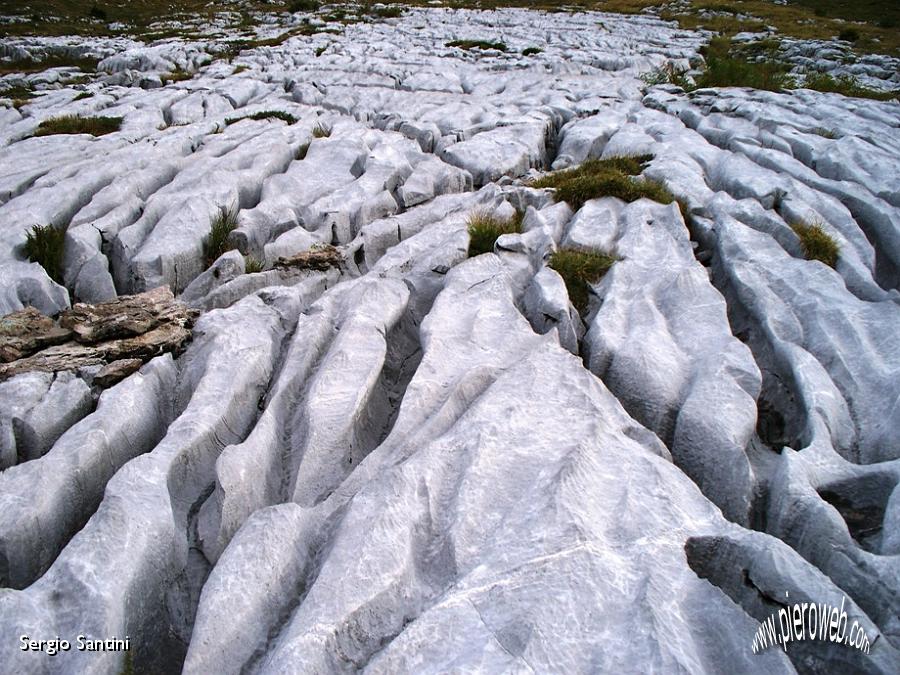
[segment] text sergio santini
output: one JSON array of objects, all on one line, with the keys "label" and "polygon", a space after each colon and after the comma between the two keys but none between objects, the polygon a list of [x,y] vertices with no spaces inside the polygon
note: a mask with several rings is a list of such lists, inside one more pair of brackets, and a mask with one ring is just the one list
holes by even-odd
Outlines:
[{"label": "text sergio santini", "polygon": [[[115,636],[107,639],[93,639],[83,635],[77,635],[74,647],[79,651],[114,652],[130,650],[130,639],[128,635],[121,639]],[[53,656],[62,651],[69,651],[72,646],[68,640],[57,638],[46,640],[31,640],[26,634],[19,637],[21,651],[41,651]]]}]

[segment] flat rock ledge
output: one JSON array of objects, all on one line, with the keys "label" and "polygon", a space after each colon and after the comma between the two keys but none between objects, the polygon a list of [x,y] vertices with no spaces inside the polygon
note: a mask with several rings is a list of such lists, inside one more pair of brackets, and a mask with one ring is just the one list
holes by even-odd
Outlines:
[{"label": "flat rock ledge", "polygon": [[180,353],[191,338],[191,327],[198,313],[176,300],[168,287],[162,286],[140,294],[121,297],[114,301],[96,304],[80,303],[60,314],[56,320],[30,307],[4,316],[0,320],[0,382],[21,373],[36,371],[51,372],[70,371],[88,367],[101,367],[94,379],[100,387],[110,386],[137,369],[145,361],[164,353]]}]

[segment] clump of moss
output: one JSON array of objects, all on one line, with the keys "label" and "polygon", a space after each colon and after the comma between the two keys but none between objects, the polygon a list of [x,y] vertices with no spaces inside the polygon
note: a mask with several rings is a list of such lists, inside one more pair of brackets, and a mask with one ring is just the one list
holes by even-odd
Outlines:
[{"label": "clump of moss", "polygon": [[522,55],[527,57],[528,56],[534,55],[542,53],[542,49],[535,47],[529,47],[522,50]]},{"label": "clump of moss", "polygon": [[521,232],[523,213],[519,212],[507,219],[499,218],[489,211],[477,211],[470,216],[467,223],[467,227],[470,238],[467,256],[472,257],[493,251],[496,241],[501,235]]},{"label": "clump of moss", "polygon": [[123,117],[80,117],[76,115],[67,115],[44,120],[40,123],[34,135],[41,136],[60,134],[90,134],[94,136],[99,136],[111,133],[120,129]]},{"label": "clump of moss", "polygon": [[40,264],[55,283],[63,284],[63,261],[65,234],[65,230],[51,225],[44,226],[36,225],[26,235],[26,241],[24,251],[29,260]]},{"label": "clump of moss", "polygon": [[596,283],[601,279],[617,260],[616,256],[610,253],[596,250],[580,248],[562,248],[552,254],[549,260],[549,266],[559,273],[564,281],[571,301],[578,311],[582,313],[587,310],[590,290],[590,285]]},{"label": "clump of moss", "polygon": [[204,257],[207,268],[224,253],[235,248],[229,241],[229,235],[237,226],[237,211],[222,207],[219,213],[212,221],[209,235],[204,246]]},{"label": "clump of moss", "polygon": [[798,236],[805,256],[809,260],[818,260],[833,268],[835,267],[839,254],[839,247],[837,243],[824,229],[819,223],[808,224],[803,222],[791,223],[791,227]]},{"label": "clump of moss", "polygon": [[446,47],[455,47],[466,50],[478,49],[483,50],[495,50],[503,52],[507,52],[507,46],[501,42],[494,42],[482,40],[455,40],[446,43]]},{"label": "clump of moss", "polygon": [[313,138],[328,138],[331,134],[331,129],[319,123],[313,128],[312,133]]},{"label": "clump of moss", "polygon": [[231,118],[226,118],[226,125],[231,125],[244,119],[259,120],[277,119],[285,122],[290,125],[295,123],[299,120],[295,116],[283,111],[277,110],[266,110],[264,111],[259,111],[243,117]]},{"label": "clump of moss", "polygon": [[676,200],[674,196],[661,182],[636,177],[652,157],[651,155],[614,157],[602,160],[591,159],[577,167],[549,174],[531,183],[532,188],[555,188],[555,201],[564,201],[577,211],[587,200],[610,196],[629,202],[642,198],[648,198],[661,203],[670,203]]}]

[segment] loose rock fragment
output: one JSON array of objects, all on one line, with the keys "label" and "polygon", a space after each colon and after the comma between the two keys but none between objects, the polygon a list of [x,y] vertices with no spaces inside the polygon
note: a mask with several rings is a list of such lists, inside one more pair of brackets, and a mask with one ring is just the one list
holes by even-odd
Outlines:
[{"label": "loose rock fragment", "polygon": [[310,270],[325,271],[332,267],[339,268],[343,262],[343,258],[336,247],[328,245],[319,247],[314,247],[307,251],[288,257],[279,257],[274,264],[279,268],[289,268],[301,270],[305,269]]}]

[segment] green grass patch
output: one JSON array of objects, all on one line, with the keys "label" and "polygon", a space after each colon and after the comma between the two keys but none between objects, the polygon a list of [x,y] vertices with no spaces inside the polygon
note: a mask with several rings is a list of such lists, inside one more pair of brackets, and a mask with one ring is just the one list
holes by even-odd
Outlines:
[{"label": "green grass patch", "polygon": [[36,262],[42,266],[50,278],[59,284],[63,284],[63,258],[64,252],[65,230],[52,225],[42,226],[36,225],[27,233],[24,252],[30,261]]},{"label": "green grass patch", "polygon": [[212,221],[209,234],[204,246],[204,258],[207,268],[224,253],[235,248],[229,241],[229,235],[237,226],[237,211],[222,207],[219,213]]},{"label": "green grass patch", "polygon": [[839,254],[839,247],[837,243],[824,229],[819,223],[808,224],[803,222],[793,222],[790,226],[798,236],[805,256],[809,260],[818,260],[833,268],[835,267]]},{"label": "green grass patch", "polygon": [[530,187],[541,188],[553,188],[555,201],[565,201],[575,210],[581,208],[587,200],[605,197],[616,197],[630,203],[641,198],[647,198],[664,204],[676,201],[674,196],[661,182],[636,177],[652,157],[651,155],[635,156],[614,157],[602,160],[592,159],[586,161],[577,167],[551,173],[532,182]]},{"label": "green grass patch", "polygon": [[779,91],[793,85],[793,80],[788,76],[789,65],[775,60],[752,61],[738,53],[732,53],[730,39],[725,37],[714,37],[703,51],[706,59],[706,69],[696,80],[697,87],[747,87],[771,91]]},{"label": "green grass patch", "polygon": [[579,248],[562,248],[550,255],[549,266],[560,274],[565,283],[571,302],[580,313],[584,313],[588,307],[590,291],[590,285],[596,283],[601,279],[617,260],[616,256],[610,253],[596,250]]},{"label": "green grass patch", "polygon": [[306,158],[310,144],[311,143],[307,142],[300,145],[297,149],[295,153],[295,160],[302,160]]},{"label": "green grass patch", "polygon": [[900,90],[890,91],[880,91],[862,86],[852,77],[847,74],[836,78],[826,73],[808,73],[805,77],[803,88],[811,89],[822,92],[840,93],[846,96],[884,101],[896,99],[900,99]]},{"label": "green grass patch", "polygon": [[295,123],[299,120],[294,115],[280,110],[268,110],[264,111],[259,111],[243,117],[231,118],[226,118],[226,125],[230,125],[245,119],[258,120],[256,121],[274,119],[283,121],[290,125]]},{"label": "green grass patch", "polygon": [[89,57],[75,57],[63,55],[49,55],[39,60],[25,59],[0,61],[0,75],[15,73],[30,73],[41,72],[49,68],[64,67],[76,67],[85,72],[95,72],[100,59]]},{"label": "green grass patch", "polygon": [[74,114],[47,119],[41,122],[34,134],[36,137],[61,134],[89,134],[95,136],[100,136],[120,130],[123,117],[81,117]]},{"label": "green grass patch", "polygon": [[318,10],[320,6],[319,0],[292,0],[288,6],[288,11],[292,13],[301,12],[314,12]]},{"label": "green grass patch", "polygon": [[501,235],[521,232],[523,213],[519,212],[507,219],[499,218],[489,211],[476,211],[468,219],[467,228],[470,239],[468,249],[468,256],[472,257],[493,251],[496,241]]},{"label": "green grass patch", "polygon": [[83,91],[74,97],[73,101],[78,101],[87,99],[93,97],[93,92]]},{"label": "green grass patch", "polygon": [[454,47],[466,50],[478,49],[481,50],[495,50],[503,52],[507,52],[507,46],[501,42],[495,42],[480,40],[455,40],[446,43],[446,47]]},{"label": "green grass patch", "polygon": [[8,98],[13,100],[15,105],[15,101],[26,101],[39,95],[39,93],[34,91],[29,85],[15,85],[4,88],[0,93],[0,98]]},{"label": "green grass patch", "polygon": [[315,138],[325,138],[330,137],[331,133],[331,129],[328,127],[318,122],[312,130],[312,136]]},{"label": "green grass patch", "polygon": [[522,55],[527,57],[528,56],[535,55],[543,52],[543,50],[539,48],[535,47],[529,47],[522,50]]}]

